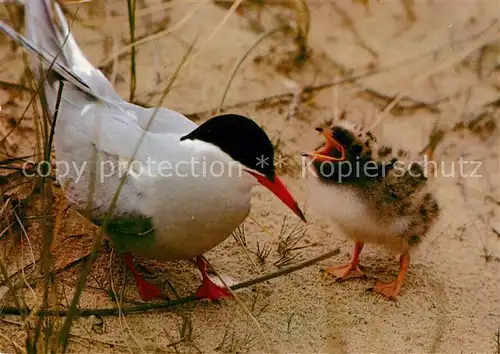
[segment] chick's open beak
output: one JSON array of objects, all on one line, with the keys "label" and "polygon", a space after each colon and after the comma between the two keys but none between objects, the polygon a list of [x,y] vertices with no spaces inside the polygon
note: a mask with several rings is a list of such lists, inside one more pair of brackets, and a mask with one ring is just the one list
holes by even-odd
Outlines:
[{"label": "chick's open beak", "polygon": [[307,224],[307,221],[303,213],[299,207],[298,204],[293,197],[281,180],[280,180],[278,176],[274,176],[274,182],[265,176],[255,172],[251,170],[246,170],[256,178],[259,183],[268,189],[274,194],[286,205],[303,221]]},{"label": "chick's open beak", "polygon": [[312,152],[302,154],[303,156],[307,156],[312,158],[317,161],[321,162],[326,161],[342,161],[346,159],[345,152],[345,148],[334,138],[331,130],[320,128],[316,128],[316,130],[322,133],[326,137],[326,142],[324,146],[317,150]]}]

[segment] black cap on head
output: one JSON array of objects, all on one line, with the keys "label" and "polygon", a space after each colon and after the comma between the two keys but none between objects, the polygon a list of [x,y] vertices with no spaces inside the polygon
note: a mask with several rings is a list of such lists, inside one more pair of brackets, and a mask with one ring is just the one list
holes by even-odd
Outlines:
[{"label": "black cap on head", "polygon": [[266,133],[252,120],[243,116],[235,114],[225,114],[213,117],[188,134],[182,137],[180,140],[200,140],[214,145],[218,147],[232,158],[248,168],[258,171],[273,181],[275,176],[274,163],[274,152],[272,144]]},{"label": "black cap on head", "polygon": [[340,126],[332,126],[331,129],[333,138],[345,148],[348,150],[354,145],[356,145],[357,141],[356,137],[353,133],[346,129]]}]

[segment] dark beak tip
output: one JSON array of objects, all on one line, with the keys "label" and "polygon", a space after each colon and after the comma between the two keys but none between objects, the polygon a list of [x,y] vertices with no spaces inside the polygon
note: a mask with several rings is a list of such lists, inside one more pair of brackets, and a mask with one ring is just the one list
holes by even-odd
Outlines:
[{"label": "dark beak tip", "polygon": [[307,221],[305,216],[302,210],[298,205],[297,203],[296,206],[299,212],[299,215],[298,215],[303,222],[307,224]]},{"label": "dark beak tip", "polygon": [[316,127],[315,130],[321,133],[323,130],[324,129],[320,127]]}]

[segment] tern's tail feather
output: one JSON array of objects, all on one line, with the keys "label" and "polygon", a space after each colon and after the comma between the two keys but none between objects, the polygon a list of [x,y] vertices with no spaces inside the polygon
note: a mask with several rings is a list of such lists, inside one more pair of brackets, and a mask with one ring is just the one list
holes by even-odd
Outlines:
[{"label": "tern's tail feather", "polygon": [[[57,28],[51,16],[50,3],[48,0],[30,0],[24,2],[25,6],[26,26],[26,38],[37,46],[45,51],[52,57],[57,57],[61,64],[71,69],[71,61],[72,57],[71,52],[75,45],[71,34],[68,34],[64,25],[64,21],[61,21],[61,25],[60,29]],[[64,43],[64,48],[60,49]],[[56,8],[58,8],[56,3]]]},{"label": "tern's tail feather", "polygon": [[40,67],[39,63],[42,58],[43,75],[49,67],[65,80],[70,82],[80,89],[97,98],[121,99],[104,75],[91,64],[82,53],[72,35],[67,22],[61,9],[57,2],[49,0],[30,0],[24,1],[26,21],[26,38],[15,32],[12,28],[0,21],[0,29],[10,37],[23,46],[26,50],[32,54],[32,70],[39,80]]},{"label": "tern's tail feather", "polygon": [[[27,51],[34,56],[34,63],[36,58],[42,61],[44,65],[43,67],[46,68],[50,67],[52,71],[54,71],[64,79],[72,83],[85,92],[92,94],[91,90],[85,82],[77,75],[73,73],[62,63],[61,59],[53,57],[46,51],[33,43],[18,33],[4,22],[0,21],[0,30],[22,46]],[[33,68],[36,76],[39,73],[38,66]]]}]

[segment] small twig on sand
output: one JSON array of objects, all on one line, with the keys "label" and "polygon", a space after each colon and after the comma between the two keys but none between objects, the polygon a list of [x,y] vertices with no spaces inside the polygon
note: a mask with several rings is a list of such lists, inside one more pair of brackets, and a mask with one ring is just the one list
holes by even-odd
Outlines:
[{"label": "small twig on sand", "polygon": [[[188,303],[203,300],[193,296],[189,296],[162,303],[156,303],[140,305],[132,307],[117,309],[119,308],[89,309],[76,311],[76,315],[81,317],[96,316],[117,316],[120,314],[135,314],[148,312],[156,310],[156,311],[165,310]],[[339,254],[340,250],[338,248],[301,263],[278,270],[231,286],[231,290],[236,290],[246,288],[296,271],[315,264],[321,261]],[[0,317],[4,315],[19,315],[22,313],[30,312],[32,310],[25,308],[4,306],[0,310]],[[63,310],[41,310],[36,313],[37,316],[56,316],[63,317],[67,315],[69,311]]]}]

